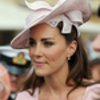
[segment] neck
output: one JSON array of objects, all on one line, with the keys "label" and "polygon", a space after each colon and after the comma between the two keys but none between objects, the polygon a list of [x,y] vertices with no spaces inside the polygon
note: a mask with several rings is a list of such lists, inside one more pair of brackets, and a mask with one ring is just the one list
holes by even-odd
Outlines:
[{"label": "neck", "polygon": [[53,74],[45,77],[44,80],[45,78],[45,84],[44,85],[45,89],[46,89],[51,93],[62,93],[62,91],[65,91],[67,87],[66,85],[66,81],[68,76],[68,69],[69,71],[67,63],[65,64],[63,65],[65,66],[60,67],[60,69]]}]

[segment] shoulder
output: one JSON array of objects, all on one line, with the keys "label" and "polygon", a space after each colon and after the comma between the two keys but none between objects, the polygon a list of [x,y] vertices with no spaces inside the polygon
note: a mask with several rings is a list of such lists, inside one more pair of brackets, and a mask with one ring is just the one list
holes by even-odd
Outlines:
[{"label": "shoulder", "polygon": [[29,91],[24,91],[19,93],[18,94],[16,100],[27,100],[28,97],[29,99],[30,100],[31,100],[32,96],[27,92]]},{"label": "shoulder", "polygon": [[100,94],[100,84],[93,84],[95,85],[88,86],[86,90],[86,92],[93,92],[91,93],[96,92],[98,91]]},{"label": "shoulder", "polygon": [[100,84],[93,84],[95,85],[91,85],[86,87],[79,87],[73,91],[71,95],[70,94],[71,100],[75,100],[76,97],[76,100],[100,100]]},{"label": "shoulder", "polygon": [[99,100],[100,100],[100,84],[93,84],[95,85],[88,86],[85,92],[85,94],[83,100],[96,100],[94,99]]},{"label": "shoulder", "polygon": [[33,91],[31,89],[26,91],[20,92],[17,97],[16,100],[39,100],[37,99],[38,97],[38,93],[39,89],[37,88],[36,87],[34,94],[32,95],[27,91],[31,91],[29,92]]},{"label": "shoulder", "polygon": [[79,87],[73,91],[70,95],[70,100],[82,100],[83,97],[85,93],[86,89],[85,87]]}]

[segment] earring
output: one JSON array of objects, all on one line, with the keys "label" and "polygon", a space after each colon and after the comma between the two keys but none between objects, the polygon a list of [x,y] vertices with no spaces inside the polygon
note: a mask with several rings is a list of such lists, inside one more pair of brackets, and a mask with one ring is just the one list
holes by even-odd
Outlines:
[{"label": "earring", "polygon": [[68,56],[68,61],[72,59],[70,58],[72,57]]}]

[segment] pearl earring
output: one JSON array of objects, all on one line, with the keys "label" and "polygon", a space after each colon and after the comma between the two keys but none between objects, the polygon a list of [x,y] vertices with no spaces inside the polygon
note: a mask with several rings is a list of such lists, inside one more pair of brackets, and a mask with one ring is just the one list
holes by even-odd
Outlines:
[{"label": "pearl earring", "polygon": [[72,57],[68,56],[68,61],[72,59],[70,58]]}]

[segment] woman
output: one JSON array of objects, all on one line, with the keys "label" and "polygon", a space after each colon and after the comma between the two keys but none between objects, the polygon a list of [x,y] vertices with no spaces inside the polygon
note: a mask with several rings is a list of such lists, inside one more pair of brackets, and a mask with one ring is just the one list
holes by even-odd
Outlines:
[{"label": "woman", "polygon": [[[78,26],[84,22],[86,22],[89,18],[91,14],[90,6],[88,0],[74,0],[70,1],[64,0],[59,0],[57,4],[53,7],[50,7],[46,2],[40,1],[31,4],[27,2],[26,2],[29,8],[33,9],[31,14],[28,16],[25,30],[18,36],[12,41],[12,47],[17,48],[29,48],[29,54],[31,58],[32,62],[34,66],[34,72],[32,76],[30,77],[29,81],[26,82],[25,91],[19,94],[16,100],[69,100],[95,100],[94,98],[95,94],[98,99],[99,94],[92,92],[92,96],[90,91],[89,93],[87,92],[91,90],[90,89],[90,87],[87,87],[90,83],[87,79],[88,73],[88,63],[86,54],[80,38],[79,35]],[[97,92],[100,87],[99,83],[98,85],[93,85],[94,87],[91,86],[92,90],[96,87],[99,87],[95,89]],[[80,3],[82,3],[82,6],[79,6]]]}]

